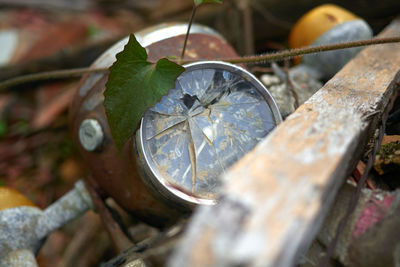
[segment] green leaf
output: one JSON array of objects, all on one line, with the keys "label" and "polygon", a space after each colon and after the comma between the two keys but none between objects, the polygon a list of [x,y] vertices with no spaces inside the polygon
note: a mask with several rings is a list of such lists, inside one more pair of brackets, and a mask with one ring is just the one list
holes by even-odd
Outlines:
[{"label": "green leaf", "polygon": [[156,104],[160,100],[163,95],[167,94],[170,89],[175,87],[175,79],[184,71],[183,67],[164,58],[159,60],[156,64],[147,61],[147,54],[145,49],[139,44],[134,35],[130,35],[130,38],[123,51],[117,54],[117,60],[111,67],[108,81],[106,87],[104,105],[108,121],[114,141],[120,150],[130,136],[134,134],[145,111]]},{"label": "green leaf", "polygon": [[222,0],[193,0],[196,6],[198,6],[204,3],[215,3],[222,4]]}]

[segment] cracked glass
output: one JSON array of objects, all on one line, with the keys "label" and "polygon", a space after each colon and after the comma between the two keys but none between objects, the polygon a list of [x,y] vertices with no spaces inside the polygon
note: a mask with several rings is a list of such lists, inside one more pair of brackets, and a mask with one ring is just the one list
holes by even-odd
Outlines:
[{"label": "cracked glass", "polygon": [[142,124],[143,130],[142,142],[148,162],[158,179],[163,179],[170,185],[191,196],[204,199],[215,199],[220,183],[220,177],[230,166],[241,158],[276,126],[276,121],[265,97],[251,82],[249,78],[241,72],[209,67],[201,69],[188,69],[176,80],[176,86],[153,107],[145,113]]}]

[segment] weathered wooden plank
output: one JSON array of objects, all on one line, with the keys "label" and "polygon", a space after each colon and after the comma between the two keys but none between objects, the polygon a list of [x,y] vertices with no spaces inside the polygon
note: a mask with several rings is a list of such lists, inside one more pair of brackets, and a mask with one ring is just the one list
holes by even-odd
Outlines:
[{"label": "weathered wooden plank", "polygon": [[[197,210],[189,225],[186,235],[169,262],[169,266],[228,266],[242,264],[253,266],[290,266],[296,263],[299,253],[303,252],[314,237],[339,188],[348,174],[354,162],[359,156],[372,122],[370,115],[377,111],[381,114],[400,82],[400,74],[396,76],[400,66],[400,44],[391,44],[365,48],[355,59],[350,62],[332,79],[273,132],[229,171],[224,177],[223,194],[218,205],[213,207],[202,207]],[[400,20],[396,20],[386,28],[380,37],[400,35]],[[377,113],[375,121],[380,117]]]}]

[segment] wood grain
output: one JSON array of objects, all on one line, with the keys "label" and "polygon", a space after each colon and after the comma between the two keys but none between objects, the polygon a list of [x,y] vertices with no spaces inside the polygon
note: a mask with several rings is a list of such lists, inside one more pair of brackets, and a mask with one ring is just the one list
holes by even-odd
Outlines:
[{"label": "wood grain", "polygon": [[[375,127],[395,90],[399,90],[400,74],[396,74],[400,68],[400,44],[391,44],[367,47],[329,81],[312,97],[230,170],[224,177],[223,193],[218,205],[213,207],[201,207],[195,212],[183,240],[169,261],[169,266],[230,266],[243,264],[247,266],[292,266],[297,262],[299,255],[305,251],[316,234],[339,188],[359,157],[367,137]],[[400,35],[400,20],[396,20],[378,36],[383,37]]]}]

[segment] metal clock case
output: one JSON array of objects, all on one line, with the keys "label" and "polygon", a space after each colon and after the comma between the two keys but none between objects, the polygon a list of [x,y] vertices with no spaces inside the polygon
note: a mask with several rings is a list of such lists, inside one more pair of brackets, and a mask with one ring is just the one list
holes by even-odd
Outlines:
[{"label": "metal clock case", "polygon": [[215,203],[220,183],[220,175],[249,151],[281,121],[281,117],[275,101],[264,86],[250,73],[244,69],[228,63],[213,61],[208,61],[190,64],[185,66],[186,70],[177,80],[175,88],[157,104],[146,112],[142,120],[140,128],[136,133],[137,159],[144,182],[152,189],[153,193],[162,197],[164,201],[173,203],[177,206],[189,208],[197,204],[203,204],[210,205]]},{"label": "metal clock case", "polygon": [[[105,85],[108,78],[108,73],[86,74],[82,79],[71,104],[70,111],[70,126],[72,135],[91,171],[91,178],[87,179],[103,197],[111,197],[124,209],[139,219],[156,226],[162,227],[175,222],[182,214],[196,204],[211,204],[215,202],[214,198],[217,182],[199,184],[195,189],[193,194],[191,186],[185,185],[194,177],[192,173],[187,174],[189,178],[181,185],[176,177],[160,176],[162,169],[157,161],[152,162],[148,160],[152,151],[145,147],[152,142],[135,142],[135,137],[131,138],[124,146],[120,154],[113,142],[103,106]],[[176,23],[169,23],[151,27],[135,33],[136,38],[146,50],[150,61],[155,61],[168,55],[180,55],[188,24]],[[236,51],[219,34],[210,28],[193,24],[185,56],[186,59],[212,59],[224,57],[237,57]],[[226,83],[223,73],[230,73],[230,77],[240,77],[250,83],[249,88],[259,88],[260,85],[251,74],[235,66],[222,63],[195,64],[187,66],[187,71],[178,79],[182,85],[191,79],[188,72],[205,65],[224,69],[218,79],[218,84]],[[218,91],[202,95],[188,91],[186,95],[179,96],[182,108],[193,109],[198,105],[214,99],[207,100],[206,96],[213,97],[220,102],[226,98],[225,94],[215,95]],[[93,63],[91,67],[110,67],[115,60],[115,55],[123,49],[129,39],[125,38],[110,48]],[[280,117],[276,115],[277,109],[264,89],[255,89],[256,94],[260,93],[270,105],[275,119]],[[202,176],[202,169],[197,172],[199,181],[206,177],[213,177],[210,181],[214,181],[218,176],[215,169],[206,176]],[[145,137],[149,134],[145,127],[137,133]],[[223,157],[230,162],[235,160],[239,155]],[[144,124],[148,125],[149,114],[144,116]],[[208,116],[200,116],[199,108],[192,112],[199,112],[196,116],[205,118]],[[155,108],[163,106],[163,100]],[[215,103],[208,103],[214,109]],[[158,170],[153,175],[151,169]],[[209,196],[204,192],[211,190]],[[185,85],[186,90],[191,89]],[[172,123],[167,119],[166,123]],[[142,153],[140,147],[144,148]],[[218,134],[221,134],[218,127]]]}]

